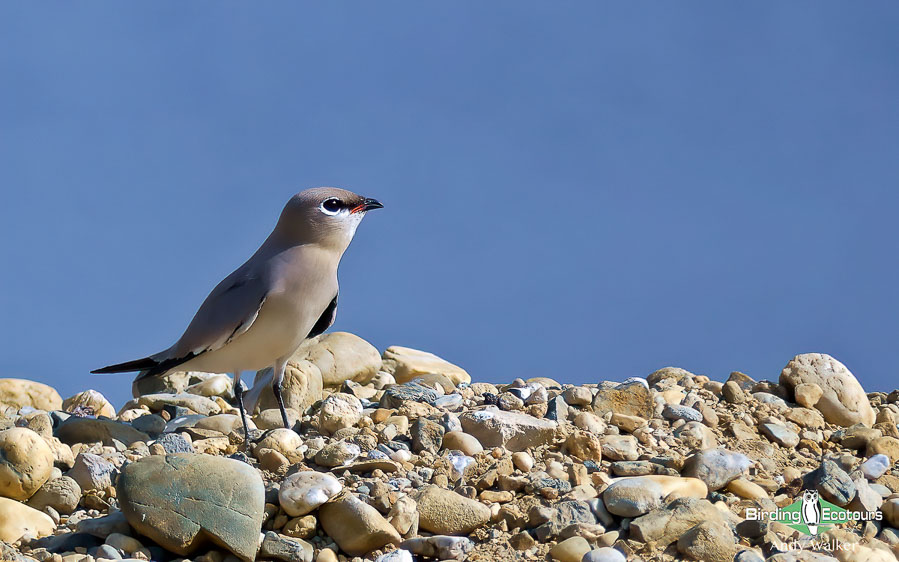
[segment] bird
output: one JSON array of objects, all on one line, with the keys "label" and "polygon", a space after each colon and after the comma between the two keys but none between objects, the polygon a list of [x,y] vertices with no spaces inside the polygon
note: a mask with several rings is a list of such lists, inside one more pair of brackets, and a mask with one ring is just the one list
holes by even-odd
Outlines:
[{"label": "bird", "polygon": [[243,399],[241,371],[273,368],[272,386],[285,428],[290,427],[281,391],[287,361],[304,340],[321,334],[332,325],[336,317],[339,290],[337,273],[339,263],[367,212],[384,207],[378,200],[335,187],[319,187],[302,191],[292,196],[285,205],[273,230],[253,255],[217,285],[206,298],[180,338],[169,348],[144,358],[111,365],[90,372],[96,374],[139,372],[136,380],[163,375],[174,370],[233,374],[233,386],[244,429],[245,448],[249,446],[250,439]]},{"label": "bird", "polygon": [[818,525],[821,521],[821,515],[820,506],[818,501],[819,495],[818,491],[814,490],[804,490],[801,502],[801,513],[807,527],[811,535],[817,535]]}]

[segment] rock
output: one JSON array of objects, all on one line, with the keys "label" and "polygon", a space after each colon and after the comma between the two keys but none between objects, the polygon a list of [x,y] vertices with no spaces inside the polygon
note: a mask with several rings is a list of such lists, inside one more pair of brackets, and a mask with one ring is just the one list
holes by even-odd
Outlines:
[{"label": "rock", "polygon": [[435,402],[439,396],[436,391],[423,385],[412,382],[403,384],[393,385],[386,390],[380,401],[380,406],[384,408],[391,408],[400,409],[408,402],[431,404]]},{"label": "rock", "polygon": [[834,462],[830,460],[824,460],[818,468],[805,476],[806,487],[817,489],[822,498],[840,507],[845,507],[856,496],[856,487],[849,475]]},{"label": "rock", "polygon": [[602,497],[605,507],[610,513],[624,517],[635,517],[645,514],[659,506],[663,495],[661,487],[653,481],[640,478],[627,478],[613,483],[603,492]]},{"label": "rock", "polygon": [[474,547],[473,543],[469,538],[443,535],[435,535],[428,537],[423,537],[415,538],[403,541],[400,546],[402,549],[416,555],[443,560],[462,560]]},{"label": "rock", "polygon": [[491,514],[489,508],[477,501],[464,497],[453,491],[431,485],[423,488],[413,496],[418,506],[420,528],[435,534],[452,535],[466,535],[489,521]]},{"label": "rock", "polygon": [[56,526],[52,519],[44,513],[11,499],[0,497],[0,541],[13,543],[28,535],[36,537],[45,536],[52,534]]},{"label": "rock", "polygon": [[561,541],[551,548],[549,553],[551,558],[559,562],[580,562],[585,554],[590,551],[590,546],[586,539],[580,536],[576,536]]},{"label": "rock", "polygon": [[800,383],[795,386],[794,391],[795,399],[797,403],[806,408],[813,408],[818,402],[823,394],[822,388],[818,385],[814,383]]},{"label": "rock", "polygon": [[868,442],[866,449],[866,456],[871,457],[880,454],[884,454],[889,458],[891,463],[899,462],[899,439],[888,436],[884,436],[875,438]]},{"label": "rock", "polygon": [[298,455],[297,449],[302,445],[302,439],[298,434],[291,430],[281,427],[269,431],[254,445],[254,450],[259,451],[267,448],[278,452],[283,455],[288,459],[296,462]]},{"label": "rock", "polygon": [[[146,414],[148,415],[143,415],[131,421],[131,426],[135,429],[146,434],[148,440],[150,435],[156,436],[165,431],[167,423],[163,417],[157,414]],[[218,416],[213,416],[210,418],[202,418],[205,419],[211,419]],[[104,439],[108,439],[108,436],[104,436]]]},{"label": "rock", "polygon": [[82,416],[103,416],[109,418],[114,418],[116,414],[115,410],[110,402],[99,392],[95,390],[87,390],[74,395],[66,399],[62,404],[62,409],[67,412],[76,414]]},{"label": "rock", "polygon": [[49,479],[53,468],[54,455],[47,443],[36,433],[29,429],[17,427],[0,431],[0,496],[22,501],[27,500]]},{"label": "rock", "polygon": [[787,411],[785,415],[786,419],[795,423],[801,427],[815,429],[819,429],[825,427],[825,421],[822,415],[816,410],[798,407]]},{"label": "rock", "polygon": [[664,418],[672,421],[681,419],[689,422],[690,421],[702,422],[703,418],[702,414],[697,410],[686,406],[674,404],[666,404],[663,409],[662,414]]},{"label": "rock", "polygon": [[345,381],[352,381],[366,385],[382,368],[382,362],[379,351],[368,342],[353,334],[344,332],[332,332],[304,341],[292,358],[296,360],[306,360],[316,365],[320,371],[324,387],[337,388]]},{"label": "rock", "polygon": [[417,453],[424,451],[435,453],[440,450],[445,431],[443,427],[439,424],[426,418],[417,418],[410,428],[412,440],[412,450]]},{"label": "rock", "polygon": [[[577,430],[569,435],[566,441],[565,446],[569,454],[574,457],[581,460],[589,460],[598,463],[602,460],[603,444],[597,436],[589,432]],[[636,440],[634,440],[634,449],[636,449]]]},{"label": "rock", "polygon": [[[615,461],[627,461],[636,460],[639,455],[637,444],[637,439],[631,435],[607,435],[601,439],[601,444],[602,455],[606,458]],[[594,461],[599,459],[590,459]]]},{"label": "rock", "polygon": [[147,407],[152,411],[160,411],[166,406],[174,406],[186,408],[201,415],[207,416],[217,414],[221,412],[221,408],[216,402],[209,398],[197,395],[184,393],[180,394],[158,393],[140,396],[137,400],[138,405]]},{"label": "rock", "polygon": [[641,417],[628,415],[625,414],[613,413],[610,419],[610,423],[618,428],[627,432],[632,433],[638,429],[647,425],[647,420]]},{"label": "rock", "polygon": [[[258,429],[264,431],[272,429],[285,429],[279,408],[269,408],[261,411],[254,415],[252,421]],[[302,416],[298,411],[292,408],[284,408],[288,418],[288,423],[289,427],[295,427],[297,422],[301,420]]]},{"label": "rock", "polygon": [[695,375],[684,369],[676,367],[663,367],[647,376],[646,381],[649,386],[654,387],[658,385],[664,380],[669,379],[673,382],[677,383],[686,379],[692,379]]},{"label": "rock", "polygon": [[479,452],[483,451],[483,447],[475,437],[461,431],[451,431],[443,434],[442,448],[446,450],[460,450],[464,455],[472,456]]},{"label": "rock", "polygon": [[841,363],[829,355],[816,353],[810,353],[796,356],[789,362],[780,375],[780,384],[794,391],[799,384],[817,384],[823,392],[814,407],[821,412],[827,422],[847,427],[860,422],[870,427],[875,421],[875,414],[862,387],[852,373]]},{"label": "rock", "polygon": [[220,396],[226,399],[233,397],[233,379],[227,375],[221,374],[213,374],[209,378],[189,385],[184,390],[184,392],[212,398],[213,397]]},{"label": "rock", "polygon": [[589,388],[578,386],[570,386],[561,394],[566,403],[570,405],[582,407],[590,406],[593,399],[593,394]]},{"label": "rock", "polygon": [[99,490],[105,490],[113,485],[113,477],[116,472],[116,466],[101,456],[89,453],[80,453],[76,458],[73,468],[66,474],[75,480],[83,492]]},{"label": "rock", "polygon": [[323,401],[319,414],[319,426],[322,431],[329,433],[333,433],[343,428],[354,426],[361,418],[363,408],[359,399],[352,395],[340,393],[336,393],[331,395]]},{"label": "rock", "polygon": [[311,471],[301,471],[287,477],[281,484],[278,496],[281,507],[289,515],[293,517],[306,515],[319,507],[342,491],[343,485],[330,474]]},{"label": "rock", "polygon": [[793,448],[799,444],[800,439],[798,434],[779,424],[771,423],[765,423],[760,426],[761,432],[772,441],[784,447]]},{"label": "rock", "polygon": [[886,454],[877,454],[863,462],[860,468],[865,477],[871,480],[875,480],[884,474],[891,467],[891,460]]},{"label": "rock", "polygon": [[312,562],[314,551],[313,546],[309,543],[301,539],[287,537],[271,531],[265,533],[260,549],[259,554],[260,558],[280,560],[287,562]]},{"label": "rock", "polygon": [[433,354],[426,352],[399,346],[391,346],[384,352],[382,369],[393,375],[398,383],[403,383],[411,380],[419,375],[434,373],[446,376],[457,386],[463,383],[467,384],[471,383],[471,378],[465,370],[458,366],[448,362]]},{"label": "rock", "polygon": [[84,519],[78,522],[76,528],[78,533],[82,533],[89,534],[104,539],[113,533],[126,534],[130,534],[132,531],[123,513],[119,511],[114,511],[109,515],[92,519]]},{"label": "rock", "polygon": [[602,416],[609,412],[650,419],[653,415],[654,408],[649,389],[641,382],[623,383],[610,388],[600,388],[594,398],[592,404],[592,409],[596,415]]},{"label": "rock", "polygon": [[525,473],[530,472],[534,465],[534,459],[526,452],[517,452],[512,454],[512,460],[514,467]]},{"label": "rock", "polygon": [[682,442],[688,448],[694,450],[703,450],[713,448],[717,446],[717,440],[715,435],[709,427],[702,423],[697,421],[689,421],[674,431],[674,436]]},{"label": "rock", "polygon": [[418,535],[419,519],[416,502],[407,494],[398,498],[391,508],[387,516],[387,520],[397,531],[401,536],[406,537]]},{"label": "rock", "polygon": [[321,466],[332,468],[347,465],[357,458],[361,453],[359,446],[355,444],[340,440],[328,444],[317,453],[314,458],[315,462]]},{"label": "rock", "polygon": [[244,561],[253,561],[256,556],[264,513],[265,489],[258,472],[244,462],[208,455],[175,454],[163,456],[149,456],[124,466],[117,484],[117,493],[122,511],[133,528],[165,548],[180,555],[188,555],[208,540],[230,551]]},{"label": "rock", "polygon": [[481,410],[466,412],[459,417],[465,432],[474,436],[484,447],[497,447],[502,446],[513,452],[522,451],[528,448],[543,445],[551,442],[557,428],[557,423],[550,420],[535,418],[524,413],[502,411],[491,406]]},{"label": "rock", "polygon": [[83,418],[72,416],[60,424],[53,434],[64,443],[68,445],[73,445],[80,443],[102,442],[106,445],[112,446],[114,441],[118,441],[127,446],[139,441],[147,442],[151,440],[149,435],[128,424],[112,420]]},{"label": "rock", "polygon": [[[239,415],[235,414],[219,414],[198,420],[193,426],[196,429],[201,429],[215,431],[227,435],[235,431],[242,433],[243,429],[242,421]],[[255,426],[251,419],[248,423],[252,431]],[[280,412],[278,412],[279,421],[280,422]],[[279,422],[278,428],[283,426]]]},{"label": "rock", "polygon": [[602,547],[588,552],[582,557],[582,562],[627,562],[625,556],[619,551],[610,547]]},{"label": "rock", "polygon": [[62,399],[56,390],[47,385],[29,380],[9,378],[2,378],[0,382],[0,404],[12,407],[18,410],[24,407],[30,407],[40,410],[50,411],[62,409]]},{"label": "rock", "polygon": [[[282,383],[282,396],[285,407],[301,413],[318,401],[322,399],[323,379],[322,374],[318,366],[307,360],[297,360],[295,353],[293,358],[289,360]],[[245,405],[248,411],[255,414],[270,409],[278,409],[278,404],[272,389],[273,372],[270,367],[256,372],[252,387],[245,395]]]},{"label": "rock", "polygon": [[323,529],[338,545],[340,549],[352,556],[361,556],[389,544],[400,544],[401,538],[397,532],[376,509],[351,494],[345,494],[333,499],[319,508],[319,519]]},{"label": "rock", "polygon": [[167,433],[159,436],[155,441],[155,443],[163,447],[166,454],[185,453],[194,453],[195,451],[191,442],[180,433]]},{"label": "rock", "polygon": [[29,506],[42,512],[45,507],[51,507],[59,513],[65,515],[71,514],[76,509],[81,498],[82,492],[81,488],[73,478],[66,476],[47,481],[41,487],[28,501]]},{"label": "rock", "polygon": [[677,547],[679,552],[693,559],[709,562],[731,562],[736,552],[737,546],[735,538],[728,525],[719,521],[704,521],[686,531],[677,541]]},{"label": "rock", "polygon": [[733,493],[739,497],[746,499],[759,499],[768,498],[768,494],[761,486],[742,478],[737,478],[727,484],[726,488],[729,492]]},{"label": "rock", "polygon": [[588,502],[571,500],[559,502],[548,508],[534,507],[529,511],[528,516],[530,524],[543,522],[533,530],[539,542],[545,542],[558,538],[564,531],[574,526],[581,525],[586,527],[595,526],[596,518]]},{"label": "rock", "polygon": [[413,558],[410,552],[404,549],[398,549],[379,556],[375,559],[375,562],[413,562]]},{"label": "rock", "polygon": [[734,381],[727,381],[722,388],[722,395],[725,401],[731,404],[740,404],[744,403],[746,399],[746,395],[740,385]]},{"label": "rock", "polygon": [[731,481],[739,477],[751,464],[749,458],[742,454],[733,452],[723,449],[710,449],[695,454],[687,459],[681,472],[685,476],[698,478],[707,484],[711,491],[719,490],[725,486]]},{"label": "rock", "polygon": [[662,507],[633,520],[630,526],[631,538],[641,542],[655,542],[661,545],[666,545],[676,540],[688,530],[700,522],[709,521],[723,521],[722,513],[710,502],[705,499],[689,498],[679,498]]}]

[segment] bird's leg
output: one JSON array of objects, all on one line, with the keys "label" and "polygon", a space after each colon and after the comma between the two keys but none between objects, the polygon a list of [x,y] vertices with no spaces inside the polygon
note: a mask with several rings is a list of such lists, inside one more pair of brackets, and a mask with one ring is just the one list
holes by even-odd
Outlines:
[{"label": "bird's leg", "polygon": [[245,451],[249,449],[250,439],[249,430],[243,399],[243,390],[241,380],[241,374],[239,370],[233,374],[233,385],[235,396],[237,400],[244,430],[245,441],[244,446]]},{"label": "bird's leg", "polygon": [[283,423],[285,428],[290,429],[290,425],[288,419],[281,391],[281,387],[285,372],[287,361],[287,357],[276,361],[273,367],[273,392],[276,398],[282,418]]}]

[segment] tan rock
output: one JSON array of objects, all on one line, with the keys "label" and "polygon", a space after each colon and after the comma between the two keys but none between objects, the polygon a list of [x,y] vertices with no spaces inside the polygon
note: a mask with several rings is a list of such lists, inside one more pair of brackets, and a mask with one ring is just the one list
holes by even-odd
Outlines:
[{"label": "tan rock", "polygon": [[631,433],[639,428],[647,425],[647,420],[641,417],[618,413],[613,413],[610,420],[611,424],[626,432]]},{"label": "tan rock", "polygon": [[324,386],[332,388],[339,387],[344,381],[349,380],[363,384],[368,383],[381,370],[382,360],[379,351],[365,340],[353,334],[345,332],[331,332],[305,341],[293,356],[294,360],[306,360],[312,362],[319,368]]},{"label": "tan rock", "polygon": [[744,499],[761,499],[769,497],[766,491],[760,486],[743,478],[737,478],[726,485],[726,490]]},{"label": "tan rock", "polygon": [[[310,406],[322,398],[323,379],[322,374],[318,366],[309,361],[297,359],[296,353],[286,366],[284,379],[282,383],[282,395],[285,407],[302,413]],[[271,367],[257,372],[252,387],[245,396],[245,404],[249,412],[257,413],[266,410],[279,408],[272,387],[273,373]]]},{"label": "tan rock", "polygon": [[116,415],[116,411],[110,402],[99,392],[95,390],[86,390],[70,397],[65,400],[62,405],[62,409],[67,412],[80,412],[84,415],[104,416],[113,419]]},{"label": "tan rock", "polygon": [[584,555],[591,550],[590,544],[582,537],[576,536],[561,541],[551,548],[549,554],[552,559],[561,562],[580,562]]},{"label": "tan rock", "polygon": [[342,393],[336,393],[329,396],[323,402],[319,412],[319,428],[325,433],[330,434],[344,428],[352,427],[361,419],[363,407],[359,399],[354,396]]},{"label": "tan rock", "polygon": [[475,529],[484,525],[490,520],[491,514],[490,509],[480,502],[465,497],[453,491],[431,485],[423,488],[413,496],[417,503],[421,529],[437,534],[454,535],[467,535]]},{"label": "tan rock", "polygon": [[569,454],[574,457],[581,460],[590,460],[599,463],[602,459],[602,455],[603,445],[597,435],[586,431],[576,430],[569,435],[566,441],[565,446]]},{"label": "tan rock", "polygon": [[866,450],[866,456],[869,457],[881,453],[887,455],[890,459],[890,463],[896,463],[899,459],[899,439],[887,436],[881,436],[883,437],[878,437],[868,442]]},{"label": "tan rock", "polygon": [[815,405],[816,409],[821,412],[827,422],[847,427],[859,422],[871,427],[875,421],[875,414],[862,387],[852,373],[841,363],[829,355],[816,353],[796,355],[786,366],[780,376],[780,384],[792,390],[801,384],[816,384],[822,389],[822,395]]},{"label": "tan rock", "polygon": [[271,449],[280,453],[293,463],[299,460],[297,449],[302,445],[302,438],[295,432],[289,429],[283,428],[277,428],[267,433],[264,438],[257,442],[254,446],[254,450],[259,451],[263,449]]},{"label": "tan rock", "polygon": [[27,535],[38,537],[52,534],[56,526],[52,519],[46,514],[11,499],[0,497],[0,540],[9,543],[13,543]]},{"label": "tan rock", "polygon": [[460,416],[460,421],[465,432],[471,434],[485,447],[504,447],[508,450],[514,452],[521,451],[530,447],[536,447],[551,442],[555,434],[558,424],[552,420],[540,419],[523,413],[502,411],[491,406],[485,409],[466,412]]},{"label": "tan rock", "polygon": [[13,407],[17,410],[26,406],[47,411],[62,409],[62,399],[56,390],[47,385],[33,381],[22,379],[6,378],[0,380],[0,404]]},{"label": "tan rock", "polygon": [[820,399],[823,394],[822,388],[818,385],[814,383],[799,383],[794,389],[795,398],[797,403],[806,408],[813,408]]},{"label": "tan rock", "polygon": [[445,360],[431,353],[400,346],[391,346],[384,352],[382,368],[393,375],[399,384],[409,382],[417,376],[429,373],[441,374],[449,378],[455,386],[471,382],[471,377],[464,369]]},{"label": "tan rock", "polygon": [[459,431],[453,431],[444,433],[441,448],[447,450],[458,450],[468,456],[472,456],[479,452],[483,451],[483,448],[475,437],[466,433]]},{"label": "tan rock", "polygon": [[54,456],[49,446],[37,433],[25,428],[12,428],[0,432],[0,496],[6,497],[21,501],[27,500],[49,479],[53,468]]},{"label": "tan rock", "polygon": [[592,409],[596,415],[602,416],[609,412],[650,419],[654,410],[652,398],[649,390],[642,382],[636,381],[629,383],[625,383],[612,387],[600,388],[594,398],[592,404]]},{"label": "tan rock", "polygon": [[376,509],[351,494],[344,494],[323,505],[319,510],[319,520],[326,534],[334,540],[343,551],[352,556],[361,556],[390,544],[398,544],[402,541],[399,534]]}]

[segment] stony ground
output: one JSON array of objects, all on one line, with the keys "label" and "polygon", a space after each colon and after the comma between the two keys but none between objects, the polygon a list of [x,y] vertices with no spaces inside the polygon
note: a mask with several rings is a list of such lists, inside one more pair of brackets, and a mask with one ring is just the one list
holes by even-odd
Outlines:
[{"label": "stony ground", "polygon": [[[247,396],[252,441],[246,449],[229,376],[181,372],[133,386],[135,398],[117,412],[99,391],[88,390],[64,400],[50,387],[31,381],[0,378],[0,559],[6,560],[318,560],[408,561],[422,559],[603,561],[696,559],[713,561],[810,560],[892,561],[899,550],[899,392],[867,394],[844,365],[824,354],[804,354],[791,359],[776,381],[757,381],[736,371],[723,383],[673,367],[640,378],[575,386],[544,377],[502,385],[472,382],[465,370],[427,353],[393,346],[383,353],[352,334],[334,333],[308,341],[289,364],[284,390],[293,428],[283,429],[266,371],[259,372]],[[806,490],[816,490],[827,502],[882,518],[821,529],[814,537],[780,523],[747,519],[750,509],[771,511],[800,499]],[[103,385],[125,381],[103,378]]]}]

